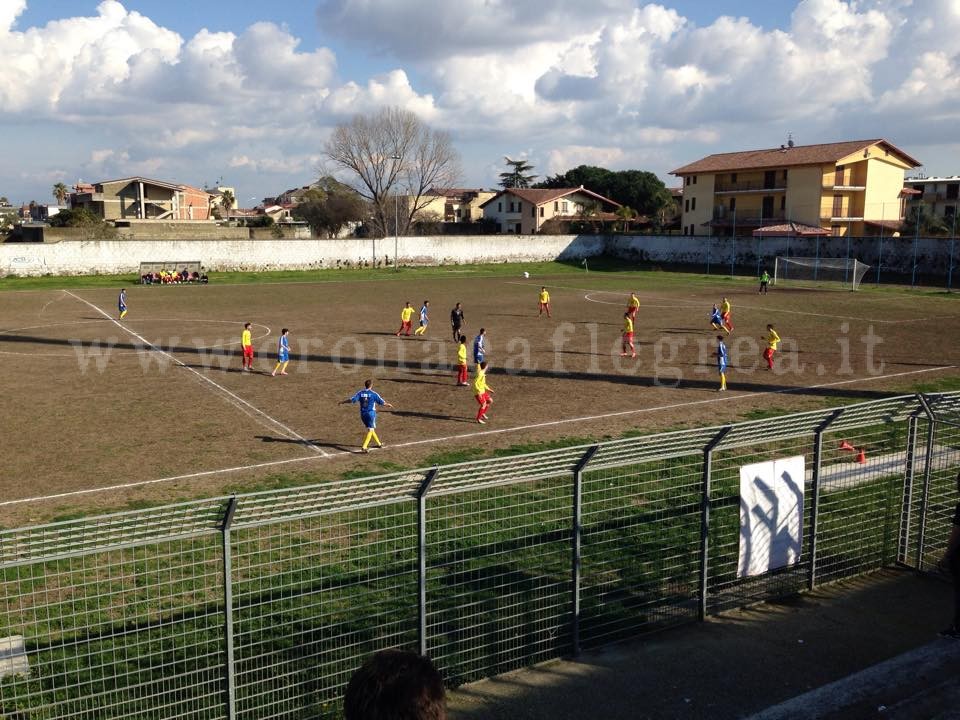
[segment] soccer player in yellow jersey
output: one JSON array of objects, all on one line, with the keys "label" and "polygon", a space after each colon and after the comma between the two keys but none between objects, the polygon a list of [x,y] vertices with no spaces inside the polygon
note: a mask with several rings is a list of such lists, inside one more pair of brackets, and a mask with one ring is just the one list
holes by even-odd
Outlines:
[{"label": "soccer player in yellow jersey", "polygon": [[467,339],[465,335],[460,335],[457,356],[457,367],[458,371],[457,378],[457,386],[468,386],[467,353],[467,347],[466,345]]},{"label": "soccer player in yellow jersey", "polygon": [[634,324],[629,312],[625,312],[623,318],[622,348],[621,357],[627,356],[628,347],[632,358],[636,357],[634,341]]},{"label": "soccer player in yellow jersey", "polygon": [[628,302],[627,311],[631,318],[631,319],[635,320],[637,314],[639,309],[640,303],[639,299],[635,292],[631,292],[631,294]]},{"label": "soccer player in yellow jersey", "polygon": [[410,302],[408,300],[401,312],[401,319],[402,323],[400,328],[395,334],[399,337],[402,333],[408,336],[411,334],[412,318],[415,311]]},{"label": "soccer player in yellow jersey", "polygon": [[767,336],[765,339],[768,345],[768,346],[763,353],[763,357],[767,362],[768,368],[767,366],[768,371],[773,369],[773,358],[778,345],[782,340],[772,325],[768,324],[767,327]]},{"label": "soccer player in yellow jersey", "polygon": [[731,305],[727,297],[723,297],[720,309],[723,322],[723,326],[729,334],[734,328],[732,322]]},{"label": "soccer player in yellow jersey", "polygon": [[539,295],[539,311],[538,316],[542,316],[545,311],[549,319],[551,317],[550,296],[545,286],[542,286]]},{"label": "soccer player in yellow jersey", "polygon": [[487,362],[483,361],[478,365],[474,379],[473,386],[475,397],[479,405],[479,409],[476,418],[477,422],[485,425],[487,412],[492,404],[490,396],[493,391],[493,389],[487,385],[486,376]]},{"label": "soccer player in yellow jersey", "polygon": [[248,372],[252,371],[254,352],[252,344],[251,323],[247,322],[244,326],[241,337],[242,357],[242,371]]}]

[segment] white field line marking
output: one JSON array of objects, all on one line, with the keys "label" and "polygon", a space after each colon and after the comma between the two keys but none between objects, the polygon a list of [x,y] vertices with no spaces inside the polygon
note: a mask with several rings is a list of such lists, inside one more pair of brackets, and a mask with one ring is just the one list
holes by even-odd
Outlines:
[{"label": "white field line marking", "polygon": [[[400,448],[502,434],[629,415],[642,414],[685,407],[723,402],[729,402],[766,395],[795,393],[802,390],[832,387],[874,380],[880,380],[953,369],[957,367],[952,365],[864,378],[858,378],[821,384],[754,393],[744,392],[740,394],[609,413],[558,420],[499,429],[493,429],[417,440],[400,443],[388,444],[388,448]],[[175,476],[115,485],[5,501],[0,502],[0,507],[6,506],[88,494],[129,489],[162,483],[193,479],[216,475],[319,460],[339,456],[356,454],[350,451],[339,451],[334,453],[325,453],[324,457],[306,456],[235,467],[203,471]]]},{"label": "white field line marking", "polygon": [[125,326],[97,306],[69,291],[63,292],[86,304],[98,312],[117,326],[141,342],[155,352],[168,358],[181,368],[187,370],[198,378],[230,399],[234,405],[247,409],[269,422],[273,429],[280,428],[288,438],[299,440],[306,446],[323,456],[329,455],[325,450],[250,403],[195,369],[189,366],[174,356],[153,344],[131,329]]},{"label": "white field line marking", "polygon": [[[800,311],[778,308],[763,307],[741,304],[737,304],[732,308],[771,313],[783,313],[828,318],[852,320],[866,323],[887,324],[897,324],[919,322],[939,319],[960,318],[960,315],[945,315],[895,320],[866,318],[855,316],[839,315]],[[615,291],[595,290],[584,295],[584,299],[590,302],[601,304],[626,306],[625,303],[594,299],[593,295],[602,294],[622,294]],[[658,308],[671,307],[678,305],[701,305],[702,303],[692,301],[678,300],[672,305],[641,304],[641,312],[646,307]],[[663,300],[662,295],[656,299]],[[569,288],[576,290],[583,290],[578,288]]]}]

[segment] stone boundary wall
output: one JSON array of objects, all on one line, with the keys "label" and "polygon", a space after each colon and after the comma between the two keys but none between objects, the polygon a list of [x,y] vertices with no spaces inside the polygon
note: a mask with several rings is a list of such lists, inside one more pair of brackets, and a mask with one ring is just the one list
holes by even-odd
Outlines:
[{"label": "stone boundary wall", "polygon": [[[482,263],[547,261],[608,255],[618,257],[632,265],[679,266],[722,274],[733,262],[740,272],[751,272],[759,266],[772,270],[774,257],[778,255],[813,257],[853,257],[875,268],[879,262],[885,272],[910,274],[915,262],[919,273],[943,275],[960,264],[960,242],[944,238],[848,238],[840,237],[739,239],[673,236],[508,235],[399,237],[397,251],[401,265],[449,265]],[[232,228],[242,235],[235,239],[99,240],[68,240],[52,243],[0,243],[0,275],[86,274],[135,272],[142,261],[199,260],[210,271],[303,269],[392,265],[395,238],[296,239],[248,238],[248,228]]]},{"label": "stone boundary wall", "polygon": [[[112,274],[136,272],[143,261],[200,260],[207,271],[305,269],[389,265],[393,263],[395,239],[253,239],[233,240],[107,240],[63,241],[56,243],[0,243],[0,275],[26,275]],[[399,237],[397,249],[400,265],[426,265],[548,261],[598,256],[604,252],[604,238],[600,236],[499,235],[493,236]]]}]

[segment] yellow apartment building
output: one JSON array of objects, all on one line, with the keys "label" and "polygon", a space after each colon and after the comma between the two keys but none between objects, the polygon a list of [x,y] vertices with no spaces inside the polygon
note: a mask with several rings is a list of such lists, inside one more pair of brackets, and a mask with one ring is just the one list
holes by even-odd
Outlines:
[{"label": "yellow apartment building", "polygon": [[835,235],[871,236],[899,228],[904,213],[904,171],[920,166],[920,162],[885,140],[874,139],[801,146],[790,143],[778,148],[715,154],[671,171],[683,181],[681,229],[684,235],[748,235],[762,227],[791,222],[817,233],[825,231]]}]

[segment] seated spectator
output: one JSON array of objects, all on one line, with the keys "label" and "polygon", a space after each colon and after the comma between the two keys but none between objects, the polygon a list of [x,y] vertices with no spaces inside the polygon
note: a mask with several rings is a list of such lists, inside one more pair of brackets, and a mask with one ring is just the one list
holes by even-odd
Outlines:
[{"label": "seated spectator", "polygon": [[180,281],[184,283],[188,282],[189,278],[189,273],[188,271],[185,267],[180,274]]},{"label": "seated spectator", "polygon": [[430,659],[409,651],[389,649],[377,652],[367,659],[350,679],[344,697],[344,716],[346,720],[446,720],[445,691],[442,678]]},{"label": "seated spectator", "polygon": [[208,275],[204,272],[200,277],[200,282],[203,284],[208,284],[209,280]]},{"label": "seated spectator", "polygon": [[199,283],[200,281],[200,275],[197,271],[193,271],[191,275],[191,282],[194,282]]}]

